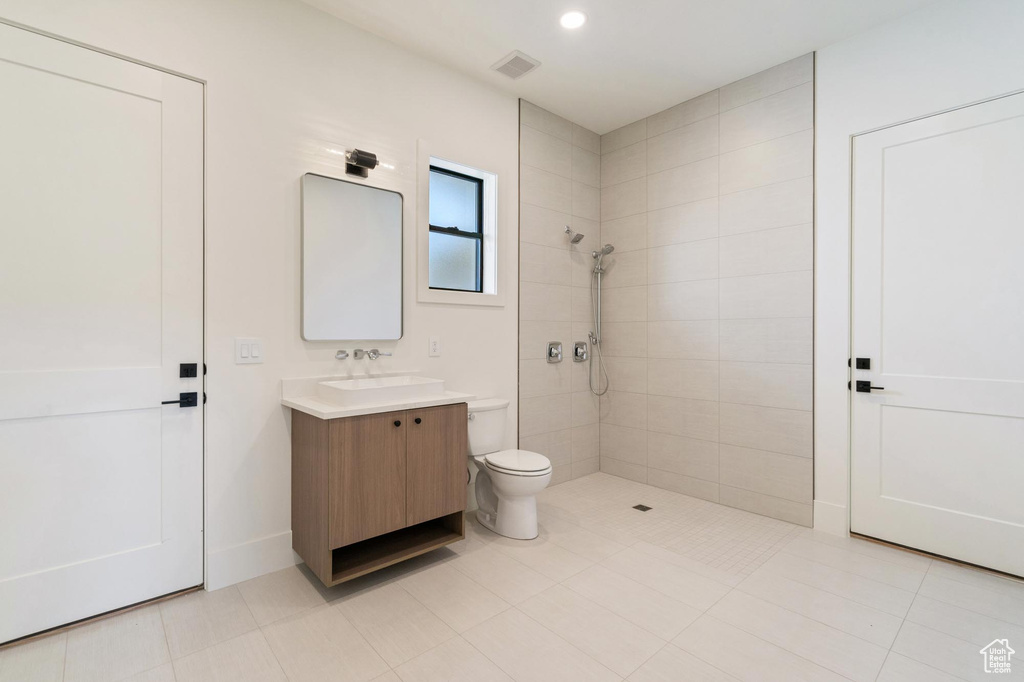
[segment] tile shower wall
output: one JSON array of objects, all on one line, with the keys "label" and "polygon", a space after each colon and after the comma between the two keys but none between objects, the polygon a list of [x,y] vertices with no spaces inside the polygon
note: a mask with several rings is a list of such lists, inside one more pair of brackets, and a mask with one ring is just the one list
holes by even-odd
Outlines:
[{"label": "tile shower wall", "polygon": [[[553,462],[553,484],[595,472],[599,470],[599,401],[588,389],[586,364],[572,362],[572,343],[586,340],[590,325],[589,254],[599,242],[600,218],[600,136],[522,100],[520,111],[520,284],[519,447],[544,454]],[[551,364],[546,361],[546,349],[549,341],[562,342],[565,356],[561,363]],[[566,225],[586,236],[578,245],[572,245],[564,230]]]},{"label": "tile shower wall", "polygon": [[[808,526],[812,517],[813,55],[806,55],[601,136],[601,241],[614,244],[604,283],[604,344],[611,389],[600,401],[600,469],[608,473]],[[524,173],[523,187],[544,187],[544,199],[554,194],[555,182],[534,180]],[[535,285],[546,305],[555,306],[548,283]],[[524,365],[526,384],[540,380]],[[568,188],[557,191],[563,205],[568,205]],[[524,327],[524,339],[543,331]],[[558,386],[576,389],[568,376]],[[572,167],[563,159],[561,170],[567,174]],[[560,274],[559,284],[564,288],[569,275]]]}]

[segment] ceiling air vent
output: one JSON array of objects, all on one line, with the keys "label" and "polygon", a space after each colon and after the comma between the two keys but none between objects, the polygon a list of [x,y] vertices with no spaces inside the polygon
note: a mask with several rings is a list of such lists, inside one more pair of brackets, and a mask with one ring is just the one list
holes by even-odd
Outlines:
[{"label": "ceiling air vent", "polygon": [[494,70],[514,80],[523,76],[540,66],[540,62],[519,51],[513,51],[490,67]]}]

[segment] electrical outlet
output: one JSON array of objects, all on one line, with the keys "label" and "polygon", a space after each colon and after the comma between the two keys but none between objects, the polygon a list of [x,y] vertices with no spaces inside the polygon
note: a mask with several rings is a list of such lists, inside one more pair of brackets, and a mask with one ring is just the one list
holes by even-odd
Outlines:
[{"label": "electrical outlet", "polygon": [[434,336],[429,337],[429,357],[440,357],[442,352],[441,347],[441,342],[440,337]]},{"label": "electrical outlet", "polygon": [[235,350],[235,360],[236,364],[258,364],[263,363],[264,349],[262,339],[256,338],[240,338],[236,337],[234,340]]}]

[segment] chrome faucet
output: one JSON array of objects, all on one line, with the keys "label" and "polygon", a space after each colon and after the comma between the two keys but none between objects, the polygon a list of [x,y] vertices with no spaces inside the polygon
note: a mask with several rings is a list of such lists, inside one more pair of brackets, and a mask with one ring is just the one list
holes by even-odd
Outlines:
[{"label": "chrome faucet", "polygon": [[388,357],[392,356],[392,352],[383,352],[377,349],[372,349],[365,351],[362,349],[355,349],[353,353],[354,359],[361,359],[364,355],[371,360],[375,360],[382,356],[386,356]]}]

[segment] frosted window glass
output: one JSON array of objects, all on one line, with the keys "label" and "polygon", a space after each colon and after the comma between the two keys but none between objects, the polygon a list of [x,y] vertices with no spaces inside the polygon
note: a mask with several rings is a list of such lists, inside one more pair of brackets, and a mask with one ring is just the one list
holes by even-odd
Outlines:
[{"label": "frosted window glass", "polygon": [[431,232],[429,236],[429,287],[434,288],[453,289],[473,291],[480,291],[479,270],[480,248],[481,244],[480,240],[436,232]]},{"label": "frosted window glass", "polygon": [[480,232],[479,218],[480,182],[474,180],[461,178],[432,170],[430,177],[429,221],[431,226],[448,228],[454,227],[467,232]]}]

